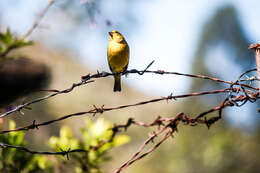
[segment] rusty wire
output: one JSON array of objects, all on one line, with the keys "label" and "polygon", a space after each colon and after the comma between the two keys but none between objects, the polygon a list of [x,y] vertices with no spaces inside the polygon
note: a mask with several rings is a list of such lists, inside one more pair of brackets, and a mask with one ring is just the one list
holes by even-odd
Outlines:
[{"label": "rusty wire", "polygon": [[[113,172],[118,173],[132,164],[146,156],[156,149],[177,131],[177,128],[181,121],[185,125],[195,126],[199,124],[205,124],[208,128],[222,118],[222,110],[227,107],[238,106],[242,106],[246,103],[249,102],[253,103],[259,99],[259,90],[251,84],[255,81],[260,81],[256,76],[248,77],[247,74],[253,71],[256,71],[256,68],[243,72],[236,81],[227,81],[213,77],[201,75],[173,72],[169,72],[161,70],[148,70],[154,62],[153,60],[144,70],[138,70],[134,69],[125,71],[122,75],[134,74],[143,75],[147,73],[163,75],[176,75],[209,80],[229,85],[229,87],[222,89],[210,91],[196,92],[180,95],[176,95],[170,94],[169,96],[157,98],[136,103],[113,107],[97,106],[93,105],[93,108],[89,110],[66,115],[56,119],[38,123],[35,120],[29,125],[10,130],[4,130],[0,131],[0,134],[4,134],[17,131],[27,131],[31,129],[37,129],[41,126],[44,126],[76,116],[79,116],[89,114],[94,116],[97,114],[101,114],[105,112],[110,111],[153,103],[165,100],[173,100],[195,96],[224,93],[226,94],[226,98],[217,106],[201,113],[196,116],[187,115],[182,112],[172,117],[164,118],[159,116],[150,123],[146,123],[129,118],[125,125],[115,125],[112,129],[113,132],[109,140],[100,142],[98,145],[89,147],[92,149],[96,149],[113,140],[117,133],[121,132],[121,129],[127,130],[131,126],[135,125],[147,128],[151,127],[158,126],[158,130],[152,133],[150,133],[148,137],[132,156]],[[35,99],[17,106],[13,109],[6,112],[0,115],[0,119],[15,112],[21,112],[21,110],[33,104],[38,103],[56,96],[72,92],[75,88],[94,82],[93,79],[97,79],[115,75],[114,73],[104,72],[98,72],[94,74],[89,74],[82,76],[80,81],[71,85],[69,88],[61,90],[44,90],[52,93],[43,97]],[[87,150],[81,149],[77,149],[57,152],[41,151],[34,151],[22,146],[18,146],[2,143],[0,143],[0,148],[13,148],[33,154],[54,155],[59,155],[66,156],[69,160],[69,153],[89,152]],[[39,14],[32,26],[24,36],[23,39],[27,38],[39,24],[40,21],[48,10],[55,0],[50,0],[46,7]],[[0,56],[5,56],[16,47],[11,46]],[[218,115],[208,118],[205,116],[214,112],[218,112]],[[156,143],[154,143],[154,139],[160,136],[162,136],[160,140]],[[149,143],[153,143],[153,145],[144,152]]]},{"label": "rusty wire", "polygon": [[[175,100],[181,98],[189,97],[194,96],[198,96],[211,94],[224,93],[228,93],[230,89],[231,88],[225,88],[225,89],[210,91],[200,92],[196,92],[188,94],[178,95],[174,95],[170,94],[169,96],[157,98],[132,104],[128,104],[114,107],[104,107],[104,105],[98,107],[94,105],[93,104],[93,108],[87,111],[78,112],[66,115],[53,120],[47,121],[40,123],[36,123],[36,120],[33,120],[32,124],[14,129],[10,130],[4,130],[0,131],[0,134],[3,134],[18,131],[34,129],[38,129],[40,126],[44,126],[60,121],[77,116],[79,116],[89,114],[94,116],[99,113],[100,114],[110,111],[122,109],[131,107],[143,105],[166,100],[167,101],[171,100]],[[233,90],[237,90],[239,88],[233,88]]]},{"label": "rusty wire", "polygon": [[87,150],[81,149],[68,150],[66,151],[55,152],[41,151],[43,152],[39,151],[34,151],[22,146],[18,146],[2,143],[0,143],[0,147],[3,148],[13,148],[27,152],[31,154],[35,154],[48,155],[60,155],[64,156],[67,155],[67,158],[69,153],[82,152],[87,152]]},{"label": "rusty wire", "polygon": [[[173,133],[178,131],[177,127],[180,122],[182,122],[186,125],[195,126],[199,124],[204,124],[209,128],[215,123],[222,118],[222,111],[225,107],[232,106],[237,106],[236,103],[240,102],[244,102],[251,99],[255,101],[260,98],[259,97],[259,92],[253,92],[255,93],[250,92],[250,95],[246,94],[244,95],[240,95],[231,99],[229,98],[230,96],[226,97],[220,104],[220,105],[213,108],[207,111],[201,113],[194,118],[191,117],[181,112],[174,117],[170,118],[163,118],[159,117],[149,124],[146,124],[141,122],[137,122],[132,119],[129,119],[125,126],[121,127],[127,129],[133,122],[133,124],[137,124],[145,127],[149,127],[157,125],[158,127],[163,126],[163,127],[149,135],[149,136],[145,141],[134,154],[118,168],[113,172],[115,173],[119,173],[130,165],[146,156],[152,152],[171,136],[173,136]],[[148,149],[147,151],[140,154],[150,142],[153,142],[154,138],[159,136],[159,135],[163,133],[164,131],[164,135],[159,142],[158,142]],[[204,116],[207,115],[207,114],[218,111],[218,115],[216,116],[210,117],[209,119]],[[168,124],[164,124],[167,120]]]},{"label": "rusty wire", "polygon": [[[230,87],[218,90],[199,92],[195,92],[187,94],[180,95],[176,95],[170,94],[169,96],[157,98],[132,104],[123,105],[115,107],[106,108],[105,106],[98,107],[94,105],[92,109],[85,111],[66,115],[56,119],[40,123],[37,124],[35,120],[29,125],[24,127],[20,127],[12,130],[4,130],[0,132],[0,134],[8,133],[17,131],[34,129],[43,126],[72,117],[81,115],[90,114],[94,116],[98,113],[101,114],[105,112],[115,110],[157,102],[165,100],[175,100],[181,98],[206,95],[211,94],[226,93],[226,98],[217,106],[213,108],[201,113],[193,118],[183,113],[180,113],[173,117],[167,118],[158,117],[152,122],[148,124],[143,122],[136,121],[132,118],[129,118],[126,124],[122,125],[116,125],[112,128],[113,132],[110,140],[101,142],[101,146],[105,143],[111,141],[116,134],[121,131],[119,129],[126,129],[132,125],[136,125],[146,127],[158,126],[159,127],[157,131],[150,134],[149,136],[134,154],[125,162],[118,168],[113,173],[118,173],[132,164],[146,156],[152,152],[156,149],[165,141],[177,131],[177,127],[180,122],[182,122],[186,125],[194,126],[198,124],[205,124],[209,128],[213,124],[222,118],[222,111],[225,107],[232,106],[240,106],[247,102],[247,101],[254,102],[259,99],[259,95],[258,88],[253,87],[250,85],[244,84],[243,82],[248,82],[257,81],[256,78],[241,79],[244,75],[252,71],[252,69],[241,75],[235,82],[231,82],[225,81],[215,78],[205,76],[197,75],[184,74],[184,76],[193,77],[197,77],[203,79],[207,79],[219,82],[226,83],[230,84]],[[6,144],[1,143],[0,147],[5,148],[14,148],[28,152],[32,154],[43,154],[62,155],[68,158],[68,154],[74,152],[86,152],[86,150],[79,149],[57,152],[43,152],[33,151],[27,148],[21,146],[17,146]],[[145,153],[144,150],[148,144],[155,140],[153,139],[161,135],[164,136],[155,144],[153,144]],[[61,93],[67,93],[72,91],[76,87],[81,85],[78,84],[73,84],[72,87],[66,90],[55,92],[52,94]],[[206,114],[218,111],[218,116],[207,118]],[[86,80],[84,76],[82,82],[86,83],[93,82],[92,80]],[[92,79],[89,74],[87,79]],[[141,75],[147,71],[141,71]],[[139,74],[140,71],[134,71]],[[99,146],[95,146],[96,148],[101,147]],[[163,74],[166,72],[159,72]],[[101,76],[104,76],[103,72]]]},{"label": "rusty wire", "polygon": [[[222,101],[220,105],[213,108],[200,114],[194,118],[184,114],[185,113],[180,113],[173,117],[163,118],[159,116],[152,122],[147,124],[143,122],[137,121],[132,118],[129,118],[126,124],[120,125],[116,125],[112,128],[113,132],[109,141],[105,141],[99,146],[95,146],[96,149],[100,147],[107,142],[111,141],[116,134],[122,129],[126,130],[132,125],[136,125],[146,127],[158,126],[158,130],[148,135],[149,136],[134,154],[125,162],[118,168],[113,173],[118,173],[132,164],[146,156],[152,152],[156,149],[165,141],[177,131],[177,127],[181,121],[186,125],[194,126],[198,124],[205,124],[208,128],[217,121],[221,119],[221,115],[222,109],[228,106],[235,106],[235,102],[242,102],[248,99],[253,99],[257,100],[259,97],[259,92],[254,92],[244,91],[251,93],[246,95],[240,95],[235,98],[229,99],[229,96]],[[33,151],[27,148],[21,146],[17,146],[6,144],[0,143],[0,147],[4,148],[8,147],[9,148],[14,148],[22,150],[28,152],[32,154],[59,155],[67,156],[67,159],[69,159],[68,153],[79,152],[88,152],[85,150],[79,149],[57,152],[45,152]],[[112,108],[106,108],[102,107],[100,108],[94,107],[94,112],[89,111],[94,115],[96,113],[103,113],[104,111],[115,110]],[[149,143],[153,142],[155,138],[162,134],[164,134],[162,138],[145,152],[143,152]],[[208,119],[207,118],[201,119],[207,114],[216,111],[219,111],[219,115]],[[140,102],[139,104],[145,104],[153,102],[153,100],[149,100],[152,102]],[[120,106],[114,109],[119,109],[126,107],[124,106]],[[79,113],[73,115],[82,115],[83,112]],[[238,91],[238,89],[233,87],[234,91]],[[162,98],[160,99],[169,99],[168,97]],[[131,106],[137,106],[138,104],[135,104]],[[208,92],[211,93],[219,93],[217,92]],[[16,129],[15,131],[22,130],[20,129]],[[195,95],[193,93],[188,96]],[[38,126],[34,124],[34,128]],[[227,91],[226,89],[221,91]]]},{"label": "rusty wire", "polygon": [[[136,125],[146,127],[158,126],[159,127],[157,131],[149,135],[149,136],[134,154],[125,162],[118,168],[113,173],[118,173],[122,170],[126,168],[136,161],[141,159],[149,154],[156,149],[174,133],[177,129],[179,122],[183,122],[185,125],[189,125],[194,126],[198,124],[205,124],[209,128],[213,124],[222,118],[222,111],[225,107],[232,106],[240,106],[247,102],[247,101],[254,102],[259,99],[259,94],[258,89],[250,86],[248,88],[247,84],[241,83],[246,81],[253,82],[258,80],[255,78],[241,79],[245,74],[250,72],[253,70],[249,70],[241,75],[237,81],[233,82],[228,82],[231,87],[218,90],[199,92],[195,92],[187,94],[180,95],[176,95],[170,94],[169,96],[157,98],[132,104],[123,105],[115,107],[106,108],[105,106],[98,107],[94,105],[92,109],[85,111],[66,115],[56,119],[36,124],[35,119],[31,125],[10,130],[4,130],[0,132],[1,134],[24,130],[37,129],[41,126],[48,125],[52,123],[76,116],[88,114],[95,116],[97,113],[101,114],[105,112],[115,110],[157,102],[165,100],[175,100],[180,98],[184,98],[194,96],[199,96],[211,94],[226,93],[227,97],[217,106],[213,108],[201,113],[193,118],[183,113],[180,113],[174,117],[166,118],[158,117],[152,122],[148,124],[143,122],[136,121],[132,118],[129,118],[126,124],[122,125],[116,125],[112,128],[113,132],[111,139],[107,141],[102,141],[101,146],[105,143],[111,141],[116,134],[121,131],[119,129],[126,129],[132,125]],[[43,152],[33,151],[27,148],[20,146],[15,146],[7,144],[0,144],[0,147],[5,148],[14,148],[22,150],[28,152],[32,154],[43,154],[62,155],[68,158],[68,154],[74,152],[85,152],[87,151],[79,149],[57,152]],[[151,147],[145,152],[143,152],[146,147],[148,143],[153,142],[154,138],[158,137],[160,134],[164,134],[160,141],[155,144]],[[214,117],[207,118],[206,114],[218,111],[219,115]],[[69,89],[61,91],[65,93],[72,91],[74,87],[79,86],[75,84]],[[220,80],[215,78],[207,77],[202,77],[202,79],[209,79],[215,81],[220,82]],[[82,82],[93,82],[86,80],[82,80]],[[194,75],[186,75],[190,77]],[[100,146],[96,146],[94,147],[99,148]],[[144,70],[141,75],[145,73]],[[201,75],[197,75],[196,77],[200,76]],[[59,92],[54,92],[55,94]]]},{"label": "rusty wire", "polygon": [[[207,76],[188,74],[173,72],[166,72],[161,70],[153,71],[147,71],[153,62],[152,62],[143,70],[139,71],[134,69],[125,72],[124,74],[136,73],[137,74],[142,75],[146,73],[179,75],[196,78],[204,79],[227,84],[230,86],[223,89],[208,91],[188,93],[189,94],[176,95],[170,94],[169,96],[152,99],[131,104],[122,105],[114,107],[106,107],[103,105],[99,107],[95,105],[89,110],[66,115],[59,118],[39,123],[33,120],[32,124],[14,129],[0,131],[0,134],[4,134],[19,131],[27,131],[31,129],[37,129],[41,126],[44,126],[73,117],[89,114],[93,116],[97,114],[101,114],[105,112],[138,106],[163,101],[167,101],[171,100],[175,101],[178,99],[183,98],[213,94],[225,93],[226,97],[219,105],[206,111],[201,113],[193,118],[183,113],[179,113],[175,117],[165,118],[157,117],[152,123],[148,124],[136,121],[130,117],[125,125],[117,125],[112,128],[113,132],[110,140],[101,142],[99,146],[93,146],[93,148],[97,149],[106,143],[111,141],[122,128],[125,130],[132,125],[136,125],[146,127],[156,126],[161,127],[155,132],[150,134],[149,136],[134,154],[118,168],[113,173],[118,173],[132,164],[146,156],[152,152],[177,131],[177,127],[180,122],[183,122],[184,124],[194,126],[198,124],[204,124],[209,128],[216,122],[222,118],[222,110],[227,107],[234,106],[241,106],[248,102],[248,101],[253,103],[259,99],[259,92],[258,88],[253,87],[252,83],[259,80],[255,77],[248,77],[247,74],[255,70],[256,69],[249,70],[241,74],[235,82],[222,80],[217,78]],[[31,101],[18,106],[14,109],[1,115],[0,117],[4,117],[12,113],[28,107],[29,105],[40,102],[60,94],[68,93],[74,90],[74,88],[93,82],[93,79],[102,78],[114,75],[113,73],[103,72],[101,73],[97,72],[96,74],[83,76],[82,77],[80,82],[74,84],[70,87],[61,91],[57,90],[46,90],[53,93],[48,95]],[[86,150],[80,149],[56,152],[40,151],[34,151],[22,146],[17,146],[1,143],[0,144],[0,148],[15,148],[33,154],[60,155],[66,156],[69,160],[69,153],[82,152],[87,152]],[[144,152],[144,150],[149,143],[153,142],[153,139],[161,135],[164,136],[157,143]],[[207,118],[206,114],[218,111],[218,116]],[[242,78],[246,76],[246,79]]]},{"label": "rusty wire", "polygon": [[[54,92],[50,94],[43,97],[39,98],[33,100],[14,107],[14,108],[4,113],[0,114],[0,118],[7,116],[15,112],[21,112],[22,108],[27,108],[31,105],[51,98],[58,95],[68,93],[74,90],[74,88],[90,83],[94,82],[93,78],[94,79],[103,78],[105,77],[112,76],[116,73],[102,72],[98,72],[95,74],[89,74],[81,77],[81,81],[77,83],[73,83],[72,86],[66,89],[62,90],[46,90],[44,91]],[[126,75],[129,74],[135,74],[142,75],[146,73],[160,74],[163,75],[163,74],[167,75],[178,75],[195,78],[205,79],[213,81],[218,82],[229,84],[233,86],[239,85],[240,87],[249,88],[254,90],[258,90],[258,88],[253,87],[253,86],[242,83],[242,82],[247,81],[253,81],[257,79],[249,79],[241,81],[238,80],[234,82],[230,81],[227,81],[213,77],[212,77],[201,75],[188,74],[175,72],[169,72],[161,70],[159,70],[149,71],[148,68],[155,62],[153,61],[143,70],[138,70],[134,69],[126,71],[127,72],[121,73]],[[246,72],[245,74],[250,72],[253,70]],[[241,75],[240,78],[242,77]]]}]

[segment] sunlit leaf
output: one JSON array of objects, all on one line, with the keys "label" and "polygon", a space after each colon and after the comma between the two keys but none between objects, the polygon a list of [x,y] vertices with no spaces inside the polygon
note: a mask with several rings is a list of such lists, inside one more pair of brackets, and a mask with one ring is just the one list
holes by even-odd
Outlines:
[{"label": "sunlit leaf", "polygon": [[106,143],[101,147],[97,150],[101,153],[105,153],[105,152],[113,147],[113,144],[111,142],[107,142],[109,143]]},{"label": "sunlit leaf", "polygon": [[12,130],[16,128],[16,124],[13,120],[9,120],[9,129]]},{"label": "sunlit leaf", "polygon": [[112,135],[112,131],[108,129],[111,129],[112,128],[112,124],[106,121],[102,118],[99,118],[95,123],[92,129],[90,130],[92,130],[92,134],[97,138],[99,138],[110,139],[108,138]]},{"label": "sunlit leaf", "polygon": [[31,41],[25,42],[27,41],[22,40],[19,40],[15,41],[12,45],[13,47],[18,48],[22,47],[27,46],[33,45],[33,42]]},{"label": "sunlit leaf", "polygon": [[0,44],[0,53],[3,53],[4,49]]},{"label": "sunlit leaf", "polygon": [[[8,143],[14,145],[24,145],[25,143],[23,139],[24,137],[24,132],[22,131],[18,131],[20,132],[10,132],[8,135]],[[12,130],[16,128],[16,124],[13,120],[9,120],[9,130],[10,128]]]},{"label": "sunlit leaf", "polygon": [[131,141],[129,140],[131,140],[129,136],[125,135],[118,135],[114,138],[113,143],[113,145],[116,147],[127,143]]},{"label": "sunlit leaf", "polygon": [[43,156],[36,156],[35,158],[37,161],[37,165],[40,166],[38,167],[42,169],[46,169],[49,165],[47,158]]},{"label": "sunlit leaf", "polygon": [[49,146],[56,151],[57,150],[58,138],[53,136],[49,138],[48,143]]},{"label": "sunlit leaf", "polygon": [[79,167],[75,167],[75,172],[78,173],[83,173],[83,170]]},{"label": "sunlit leaf", "polygon": [[77,149],[79,147],[79,143],[77,139],[72,138],[72,134],[70,130],[67,126],[63,126],[60,130],[60,137],[56,137],[52,136],[48,141],[49,146],[54,150],[57,151],[63,150],[65,151],[71,149]]},{"label": "sunlit leaf", "polygon": [[13,42],[13,38],[9,28],[7,28],[6,33],[0,33],[0,42],[7,44],[7,45],[12,43]]},{"label": "sunlit leaf", "polygon": [[61,126],[63,127],[60,129],[60,137],[63,138],[71,138],[72,134],[69,128],[70,127],[65,126]]}]

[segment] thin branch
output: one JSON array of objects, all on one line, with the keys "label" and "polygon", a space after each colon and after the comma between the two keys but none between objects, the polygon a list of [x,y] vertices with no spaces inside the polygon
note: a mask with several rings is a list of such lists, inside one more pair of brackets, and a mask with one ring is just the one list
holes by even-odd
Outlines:
[{"label": "thin branch", "polygon": [[5,52],[0,53],[0,57],[5,57],[10,52],[15,49],[18,48],[17,43],[19,41],[21,41],[25,39],[36,29],[39,24],[40,21],[46,13],[51,6],[53,3],[54,5],[55,0],[50,0],[46,7],[42,10],[36,19],[31,27],[21,39],[18,39],[13,43],[9,45],[8,46],[4,51]]},{"label": "thin branch", "polygon": [[44,16],[50,7],[54,4],[55,0],[49,0],[49,1],[46,7],[43,9],[42,10],[39,14],[38,16],[31,27],[26,33],[23,37],[22,39],[24,39],[28,37],[38,26],[41,20]]},{"label": "thin branch", "polygon": [[0,52],[0,57],[5,57],[8,53],[17,48],[17,46],[14,42],[13,44],[11,44],[7,47],[6,48],[1,54]]}]

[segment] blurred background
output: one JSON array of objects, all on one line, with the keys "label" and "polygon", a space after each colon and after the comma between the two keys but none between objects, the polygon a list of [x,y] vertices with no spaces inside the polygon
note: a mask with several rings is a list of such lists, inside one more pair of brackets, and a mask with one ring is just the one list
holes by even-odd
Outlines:
[{"label": "blurred background", "polygon": [[[200,0],[195,3],[188,1],[177,2],[169,0],[162,1],[150,0],[133,0],[129,1],[115,0],[57,0],[44,17],[37,29],[28,38],[36,42],[34,46],[21,49],[13,53],[12,56],[21,55],[39,63],[46,65],[50,71],[51,80],[47,88],[61,90],[69,87],[73,83],[80,81],[81,76],[98,71],[109,71],[106,58],[106,49],[108,42],[108,32],[115,29],[121,32],[125,37],[130,47],[130,61],[128,69],[144,69],[151,61],[156,60],[150,69],[215,76],[222,79],[235,81],[242,72],[255,67],[253,52],[248,51],[248,46],[252,43],[258,42],[260,38],[259,21],[259,4],[258,0],[245,1],[241,0],[214,0],[210,1]],[[259,116],[257,112],[258,103],[248,103],[242,107],[233,107],[225,110],[223,120],[218,122],[209,130],[205,127],[195,127],[181,126],[178,134],[160,147],[149,156],[137,162],[123,172],[129,173],[134,172],[185,172],[257,172],[260,168],[259,131],[260,133]],[[112,93],[113,78],[98,79],[93,83],[81,87],[68,94],[62,95],[32,106],[32,110],[26,112],[26,118],[19,116],[10,116],[20,125],[28,125],[28,120],[35,119],[41,121],[71,113],[88,110],[94,105],[109,107],[137,102],[162,96],[167,96],[171,93],[178,94],[219,89],[226,86],[209,81],[177,76],[146,75],[140,76],[133,74],[123,77],[122,93]],[[194,116],[201,112],[220,104],[225,95],[215,95],[183,99],[175,101],[157,103],[106,113],[100,116],[117,124],[126,122],[129,117],[133,117],[137,120],[150,122],[158,116],[172,116],[179,112],[183,112]],[[0,2],[0,30],[4,31],[8,27],[19,36],[24,35],[32,25],[40,11],[47,5],[48,1],[44,0],[30,0],[24,1],[8,0]],[[111,151],[112,160],[104,165],[103,172],[111,172],[130,157],[147,137],[150,130],[139,128],[129,128],[126,134],[132,137],[130,143]],[[47,147],[42,145],[47,138],[57,134],[61,125],[67,123],[77,137],[84,117],[70,119],[47,127],[41,127],[37,132],[31,131],[26,134],[27,139],[31,141],[30,147],[37,149]],[[25,97],[27,101],[45,94],[41,92]]]}]

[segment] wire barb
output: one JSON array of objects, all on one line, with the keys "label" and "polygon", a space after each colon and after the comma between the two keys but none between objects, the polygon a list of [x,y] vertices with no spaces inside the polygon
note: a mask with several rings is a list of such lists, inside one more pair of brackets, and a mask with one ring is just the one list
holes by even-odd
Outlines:
[{"label": "wire barb", "polygon": [[[216,82],[227,84],[228,87],[216,90],[195,92],[179,95],[169,94],[168,96],[156,98],[135,103],[122,105],[113,107],[106,107],[103,105],[99,107],[94,104],[92,109],[86,111],[78,112],[62,116],[56,119],[51,120],[39,123],[36,123],[36,120],[33,120],[32,124],[14,129],[0,131],[0,134],[4,134],[17,131],[27,131],[33,129],[38,129],[42,126],[45,126],[60,121],[77,116],[80,116],[88,114],[95,116],[96,114],[100,114],[104,115],[105,112],[149,104],[166,100],[167,104],[170,99],[176,101],[179,99],[197,96],[223,94],[227,97],[217,106],[203,112],[194,117],[194,115],[187,115],[182,112],[172,117],[165,118],[161,116],[159,116],[149,123],[138,121],[132,118],[128,118],[127,122],[122,125],[115,125],[111,128],[112,132],[111,138],[109,140],[101,142],[95,146],[89,148],[96,150],[107,142],[111,142],[118,132],[119,134],[122,130],[127,131],[132,126],[140,126],[146,128],[157,127],[157,130],[149,133],[148,137],[132,156],[118,168],[113,173],[118,173],[132,164],[137,161],[148,155],[156,149],[170,137],[173,137],[175,132],[179,132],[178,127],[180,123],[194,127],[200,124],[204,124],[209,129],[214,124],[221,119],[223,115],[223,111],[226,107],[241,106],[248,102],[253,103],[257,101],[260,97],[258,88],[253,87],[253,82],[259,80],[253,76],[247,76],[250,72],[255,71],[255,69],[249,70],[241,74],[235,82],[222,80],[217,78],[207,76],[172,72],[167,72],[162,70],[150,71],[147,69],[155,62],[153,61],[143,70],[139,71],[135,69],[124,72],[126,74],[134,73],[142,76],[145,73],[150,73],[164,75],[164,74],[173,75],[180,75],[188,77],[210,80]],[[102,72],[98,72],[95,74],[88,74],[81,77],[81,81],[78,83],[73,83],[69,88],[62,90],[45,90],[52,93],[45,96],[17,106],[13,109],[1,115],[0,117],[4,117],[14,112],[18,111],[20,112],[24,109],[28,108],[31,110],[29,106],[35,103],[41,102],[57,95],[72,92],[77,87],[93,82],[93,79],[102,78],[114,75],[114,73]],[[0,143],[0,147],[5,148],[15,148],[34,154],[49,154],[66,156],[69,161],[69,153],[76,152],[86,152],[86,150],[76,149],[78,150],[71,150],[56,152],[45,152],[33,151],[24,147]],[[208,114],[212,113],[217,112],[219,116],[208,117]],[[148,144],[153,145],[145,151],[144,150],[148,147]],[[158,142],[156,138],[160,138]]]}]

